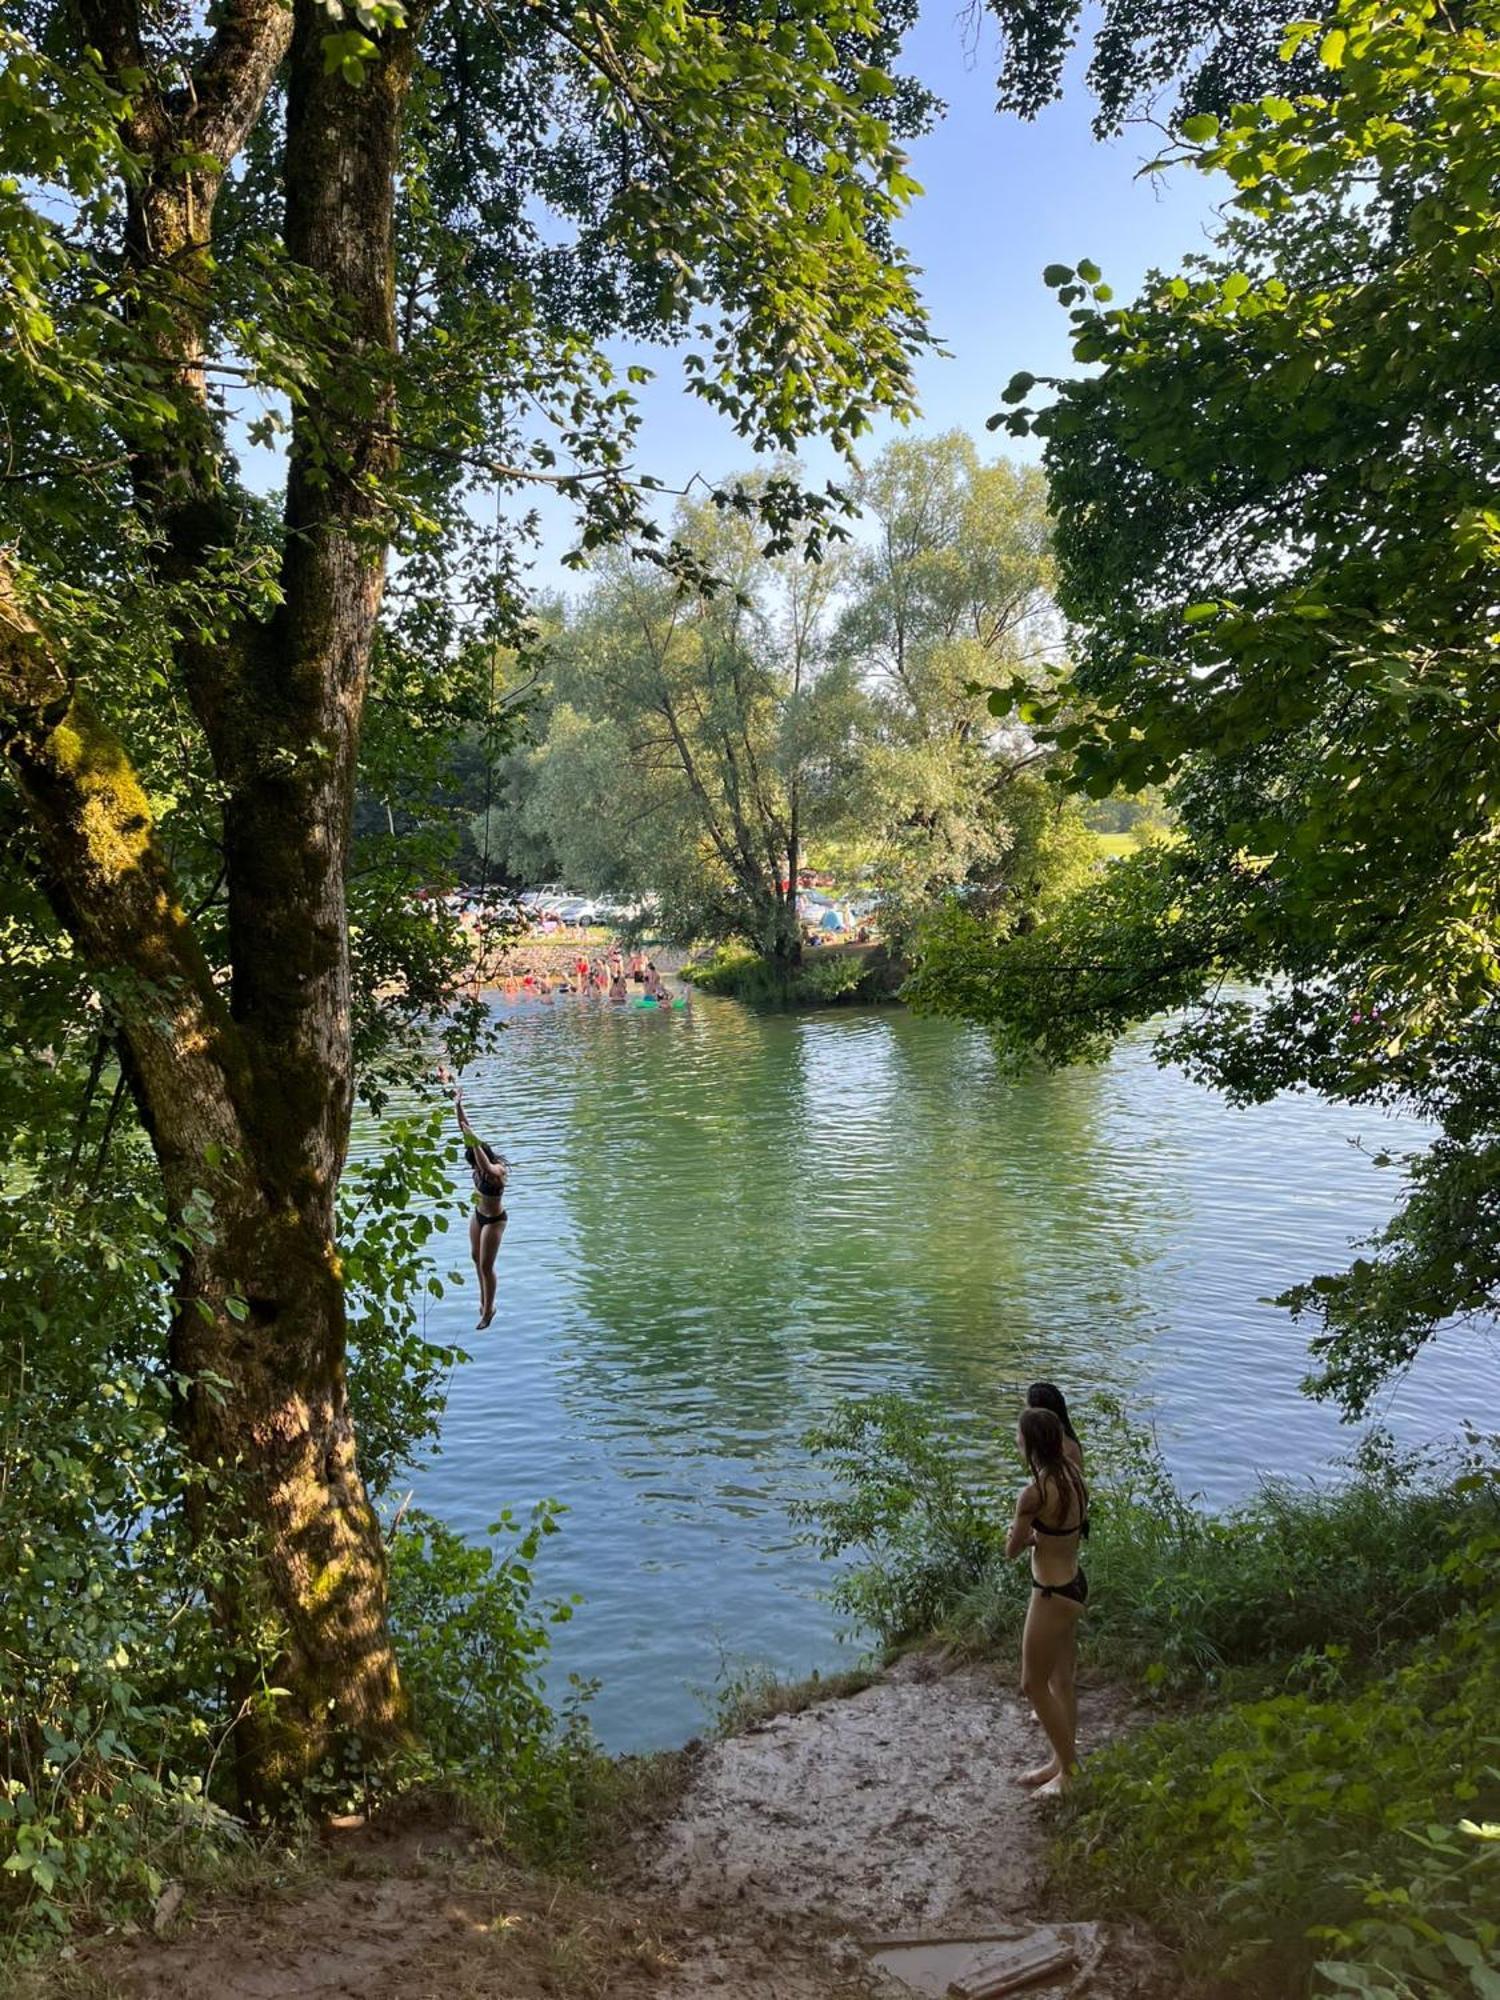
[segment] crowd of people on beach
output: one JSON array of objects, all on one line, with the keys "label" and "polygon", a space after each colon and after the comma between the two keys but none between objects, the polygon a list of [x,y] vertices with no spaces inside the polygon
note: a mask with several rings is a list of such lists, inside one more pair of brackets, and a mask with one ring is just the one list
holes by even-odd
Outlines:
[{"label": "crowd of people on beach", "polygon": [[506,999],[553,1003],[558,996],[577,995],[621,1006],[630,1001],[634,988],[636,1005],[685,1008],[688,1004],[687,994],[675,995],[666,985],[654,961],[639,949],[627,954],[618,946],[612,946],[602,955],[591,956],[581,950],[575,958],[551,965],[523,963],[506,969],[495,983]]}]

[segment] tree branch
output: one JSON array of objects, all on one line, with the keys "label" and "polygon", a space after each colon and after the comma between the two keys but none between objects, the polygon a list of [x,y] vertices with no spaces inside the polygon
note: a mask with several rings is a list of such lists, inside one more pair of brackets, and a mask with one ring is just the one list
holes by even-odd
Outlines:
[{"label": "tree branch", "polygon": [[49,901],[91,968],[107,985],[131,1065],[141,1112],[156,1147],[169,1197],[180,1206],[201,1183],[210,1145],[227,1158],[242,1149],[243,1134],[236,1102],[238,1040],[158,844],[146,796],[120,743],[76,695],[55,644],[20,601],[10,572],[0,559],[0,746],[15,772],[42,852]]}]

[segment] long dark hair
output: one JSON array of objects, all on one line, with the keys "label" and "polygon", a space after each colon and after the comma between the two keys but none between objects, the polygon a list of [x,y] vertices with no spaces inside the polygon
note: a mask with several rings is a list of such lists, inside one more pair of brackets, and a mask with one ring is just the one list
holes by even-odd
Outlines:
[{"label": "long dark hair", "polygon": [[1059,1419],[1064,1433],[1073,1443],[1080,1443],[1071,1423],[1065,1398],[1062,1391],[1052,1383],[1039,1381],[1031,1384],[1026,1393],[1027,1407],[1053,1412]]},{"label": "long dark hair", "polygon": [[1055,1485],[1060,1496],[1071,1494],[1081,1513],[1087,1509],[1087,1490],[1081,1477],[1066,1455],[1064,1448],[1065,1435],[1062,1421],[1055,1412],[1044,1407],[1028,1406],[1021,1413],[1019,1424],[1020,1438],[1032,1476],[1043,1504],[1046,1500],[1049,1480]]}]

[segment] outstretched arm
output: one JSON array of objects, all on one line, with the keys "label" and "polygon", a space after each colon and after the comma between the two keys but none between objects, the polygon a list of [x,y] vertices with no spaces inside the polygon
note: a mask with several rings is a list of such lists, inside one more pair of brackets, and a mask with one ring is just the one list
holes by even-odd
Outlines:
[{"label": "outstretched arm", "polygon": [[467,1144],[481,1146],[467,1119],[461,1092],[454,1079],[452,1071],[440,1065],[436,1071],[439,1082],[451,1093],[459,1129]]},{"label": "outstretched arm", "polygon": [[440,1081],[447,1087],[451,1089],[458,1126],[466,1146],[473,1149],[487,1164],[496,1165],[498,1157],[477,1134],[468,1121],[461,1093],[448,1069],[440,1067],[437,1073]]}]

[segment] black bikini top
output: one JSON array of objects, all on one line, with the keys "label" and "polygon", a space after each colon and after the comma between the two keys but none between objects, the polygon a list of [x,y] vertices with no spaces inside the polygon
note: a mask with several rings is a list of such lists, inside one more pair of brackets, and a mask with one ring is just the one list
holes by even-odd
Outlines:
[{"label": "black bikini top", "polygon": [[1082,1538],[1087,1538],[1089,1533],[1089,1516],[1085,1511],[1079,1523],[1072,1527],[1064,1528],[1048,1526],[1038,1518],[1033,1518],[1033,1528],[1036,1533],[1060,1537],[1077,1534]]},{"label": "black bikini top", "polygon": [[471,1154],[471,1173],[476,1193],[491,1198],[504,1198],[509,1168],[502,1162],[487,1167]]},{"label": "black bikini top", "polygon": [[1087,1538],[1089,1534],[1089,1516],[1087,1495],[1085,1489],[1080,1522],[1070,1527],[1052,1527],[1042,1522],[1038,1515],[1033,1517],[1033,1528],[1036,1533],[1056,1537],[1063,1537],[1076,1534],[1081,1538]]}]

